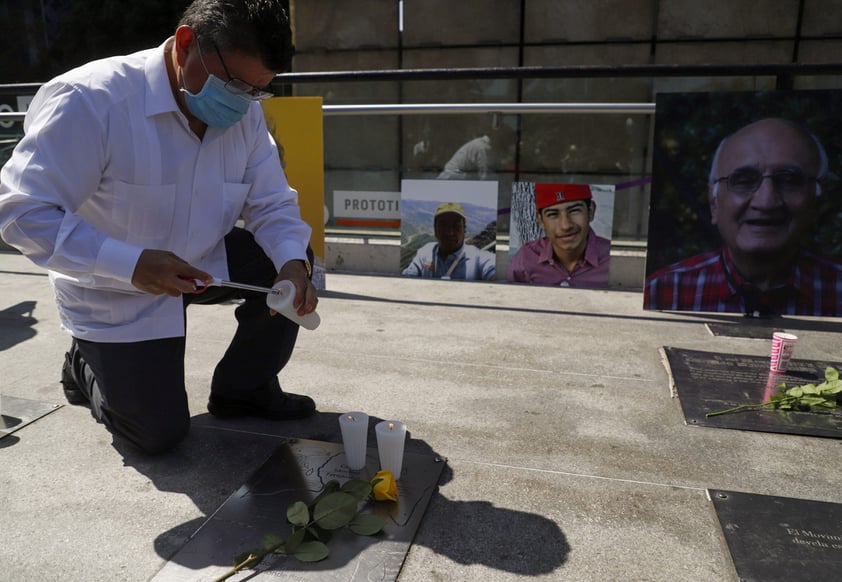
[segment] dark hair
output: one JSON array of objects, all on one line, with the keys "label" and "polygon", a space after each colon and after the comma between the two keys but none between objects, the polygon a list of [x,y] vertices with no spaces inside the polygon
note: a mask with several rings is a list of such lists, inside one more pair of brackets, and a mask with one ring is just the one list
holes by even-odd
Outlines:
[{"label": "dark hair", "polygon": [[269,71],[284,72],[290,70],[292,56],[294,51],[290,22],[282,0],[195,0],[186,8],[178,25],[187,25],[192,28],[203,50],[211,53],[214,44],[222,51],[233,51],[258,56]]}]

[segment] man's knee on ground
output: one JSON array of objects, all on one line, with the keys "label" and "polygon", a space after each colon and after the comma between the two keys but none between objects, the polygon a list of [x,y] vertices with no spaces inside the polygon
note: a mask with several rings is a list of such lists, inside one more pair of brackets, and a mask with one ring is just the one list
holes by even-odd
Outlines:
[{"label": "man's knee on ground", "polygon": [[182,419],[171,418],[167,423],[158,422],[152,423],[147,426],[138,425],[134,427],[130,434],[126,432],[121,433],[146,454],[156,455],[168,452],[185,439],[189,431],[190,425],[189,416]]}]

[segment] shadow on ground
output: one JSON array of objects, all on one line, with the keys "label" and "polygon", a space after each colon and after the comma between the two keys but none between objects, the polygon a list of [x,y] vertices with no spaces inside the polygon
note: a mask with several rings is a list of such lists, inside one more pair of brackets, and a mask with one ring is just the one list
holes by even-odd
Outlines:
[{"label": "shadow on ground", "polygon": [[0,311],[0,328],[2,328],[2,333],[0,333],[0,351],[6,350],[34,337],[37,333],[34,327],[38,320],[33,315],[37,301],[24,301],[12,306],[8,307]]}]

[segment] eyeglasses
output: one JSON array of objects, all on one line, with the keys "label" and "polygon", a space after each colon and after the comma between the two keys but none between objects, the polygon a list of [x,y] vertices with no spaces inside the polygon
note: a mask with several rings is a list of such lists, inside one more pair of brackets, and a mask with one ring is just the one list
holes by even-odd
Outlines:
[{"label": "eyeglasses", "polygon": [[[238,78],[231,76],[225,64],[221,53],[216,44],[212,44],[219,58],[225,72],[229,79],[225,84],[225,89],[231,93],[246,100],[257,101],[263,100],[274,97],[274,93],[264,88],[258,88]],[[206,71],[210,74],[204,62],[201,46],[197,43],[200,59]]]},{"label": "eyeglasses", "polygon": [[743,168],[735,171],[730,175],[716,179],[717,183],[725,181],[730,191],[736,194],[749,195],[757,191],[765,178],[770,178],[776,191],[784,195],[800,193],[804,191],[808,183],[817,181],[817,177],[807,176],[801,169],[793,168],[776,170],[768,174],[764,174],[759,170],[751,168]]},{"label": "eyeglasses", "polygon": [[225,86],[226,89],[232,93],[254,101],[259,101],[274,97],[275,94],[265,88],[259,88],[231,75],[228,70],[225,64],[221,53],[217,45],[213,43],[214,48],[219,58],[225,72],[229,79]]}]

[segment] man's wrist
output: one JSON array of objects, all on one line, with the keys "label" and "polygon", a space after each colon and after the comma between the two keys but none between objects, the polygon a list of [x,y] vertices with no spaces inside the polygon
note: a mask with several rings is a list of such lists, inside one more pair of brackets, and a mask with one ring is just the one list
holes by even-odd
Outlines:
[{"label": "man's wrist", "polygon": [[302,261],[304,265],[308,279],[312,279],[312,267],[308,259],[302,259]]},{"label": "man's wrist", "polygon": [[297,276],[300,272],[299,264],[304,269],[305,273],[308,278],[312,278],[312,267],[308,259],[290,259],[286,261],[281,269],[278,273],[279,277],[284,277]]}]

